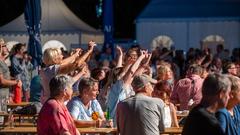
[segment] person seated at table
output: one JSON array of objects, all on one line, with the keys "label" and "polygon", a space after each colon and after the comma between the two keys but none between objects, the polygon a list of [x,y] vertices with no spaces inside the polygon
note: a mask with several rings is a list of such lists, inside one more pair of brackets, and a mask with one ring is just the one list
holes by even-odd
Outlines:
[{"label": "person seated at table", "polygon": [[51,79],[49,84],[50,90],[50,97],[44,104],[39,114],[37,122],[37,134],[40,135],[80,135],[80,134],[76,128],[74,121],[68,111],[65,105],[64,106],[64,102],[70,99],[71,99],[72,93],[73,93],[72,88],[73,81],[72,78],[66,75],[57,75]]},{"label": "person seated at table", "polygon": [[236,77],[237,76],[230,75],[229,78],[232,83],[230,95],[230,97],[226,108],[220,109],[216,114],[217,119],[218,119],[223,130],[225,135],[239,135],[240,133],[240,96],[240,78]]},{"label": "person seated at table", "polygon": [[182,135],[224,135],[224,133],[221,127],[219,122],[216,117],[215,114],[218,110],[223,108],[227,106],[229,95],[231,88],[231,83],[229,79],[226,75],[219,74],[217,73],[212,73],[214,74],[209,74],[207,78],[204,80],[202,88],[202,94],[203,96],[201,102],[191,110],[186,120],[183,128]]},{"label": "person seated at table", "polygon": [[165,116],[164,121],[164,126],[167,127],[179,127],[177,119],[176,110],[175,106],[170,102],[171,88],[170,84],[166,81],[161,81],[159,82],[155,85],[154,90],[152,94],[153,97],[156,97],[162,99],[165,104],[164,107],[164,112]]},{"label": "person seated at table", "polygon": [[164,112],[163,108],[164,106],[164,102],[160,99],[151,97],[151,95],[153,91],[152,83],[155,83],[153,79],[152,78],[145,75],[137,75],[139,76],[135,76],[132,82],[132,86],[136,94],[135,95],[124,100],[119,102],[117,106],[117,111],[116,115],[117,119],[117,128],[118,132],[122,135],[160,135],[161,132],[164,131]]},{"label": "person seated at table", "polygon": [[[99,92],[98,89],[98,81],[93,79],[94,78],[82,78],[79,84],[79,96],[74,97],[68,102],[67,106],[70,113],[73,118],[75,123],[77,127],[89,127],[96,126],[100,127],[103,125],[103,121],[105,121],[105,119],[104,114],[100,105],[96,98]],[[95,113],[97,115],[96,119],[92,118],[93,113]]]}]

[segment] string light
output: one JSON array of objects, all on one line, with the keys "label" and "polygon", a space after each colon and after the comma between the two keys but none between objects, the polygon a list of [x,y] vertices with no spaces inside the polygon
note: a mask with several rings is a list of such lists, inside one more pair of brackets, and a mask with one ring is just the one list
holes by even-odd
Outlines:
[{"label": "string light", "polygon": [[102,15],[103,11],[103,0],[99,0],[98,6],[97,4],[96,7],[96,14],[99,19]]}]

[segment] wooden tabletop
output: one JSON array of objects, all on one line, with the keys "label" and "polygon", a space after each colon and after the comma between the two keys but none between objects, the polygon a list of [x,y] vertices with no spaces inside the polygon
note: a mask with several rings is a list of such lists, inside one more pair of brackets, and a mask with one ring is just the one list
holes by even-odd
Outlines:
[{"label": "wooden tabletop", "polygon": [[[12,114],[16,117],[38,117],[38,114]],[[5,113],[1,113],[0,111],[0,116],[9,116],[9,113],[3,112]]]},{"label": "wooden tabletop", "polygon": [[[35,127],[16,127],[12,128],[8,127],[4,127],[0,128],[0,133],[28,133],[32,134],[30,133],[35,133],[36,135],[37,131],[37,128]],[[81,132],[79,133],[85,134],[89,133],[90,134],[98,134],[96,133],[103,134],[107,134],[109,133],[113,134],[117,134],[117,129],[115,128],[79,128],[77,129]],[[164,132],[160,134],[181,134],[182,130],[182,128],[166,128]]]},{"label": "wooden tabletop", "polygon": [[115,128],[78,128],[79,132],[85,134],[87,133],[92,134],[98,134],[96,133],[101,134],[109,134],[107,133],[116,134],[117,133],[117,129]]},{"label": "wooden tabletop", "polygon": [[[1,128],[0,129],[0,133],[37,133],[37,128],[35,127],[16,127],[12,128],[8,127],[3,127]],[[79,131],[81,131],[79,132],[84,134],[89,133],[104,134],[112,133],[110,134],[115,134],[117,133],[117,129],[115,128],[78,128]]]},{"label": "wooden tabletop", "polygon": [[12,128],[8,127],[5,127],[0,129],[0,133],[37,133],[37,131],[36,127],[16,127]]},{"label": "wooden tabletop", "polygon": [[177,118],[178,120],[188,116],[188,114],[177,114]]},{"label": "wooden tabletop", "polygon": [[20,103],[8,103],[7,106],[9,108],[13,108],[19,106],[23,107],[31,104],[31,102],[22,102]]},{"label": "wooden tabletop", "polygon": [[176,128],[178,127],[172,127],[168,128],[165,128],[165,131],[162,133],[160,134],[181,134],[182,132],[182,127]]}]

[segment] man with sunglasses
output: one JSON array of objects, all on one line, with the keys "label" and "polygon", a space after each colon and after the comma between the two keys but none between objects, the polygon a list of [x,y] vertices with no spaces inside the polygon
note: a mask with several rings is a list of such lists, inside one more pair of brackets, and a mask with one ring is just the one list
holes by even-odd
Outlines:
[{"label": "man with sunglasses", "polygon": [[[17,86],[22,87],[22,82],[19,80],[11,80],[10,72],[8,67],[6,63],[5,64],[5,60],[8,55],[8,50],[5,43],[3,39],[0,39],[0,97],[1,99],[5,99],[8,100],[9,96],[9,87],[12,86],[19,85]],[[5,109],[1,108],[1,111],[7,111]]]}]

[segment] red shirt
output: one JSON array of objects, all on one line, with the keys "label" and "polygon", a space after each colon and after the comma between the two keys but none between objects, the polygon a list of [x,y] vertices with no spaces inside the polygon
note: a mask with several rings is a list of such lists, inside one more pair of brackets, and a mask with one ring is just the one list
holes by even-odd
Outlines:
[{"label": "red shirt", "polygon": [[59,134],[64,132],[67,131],[72,135],[76,135],[76,128],[73,120],[66,107],[67,106],[62,105],[54,99],[50,99],[44,104],[39,114],[37,124],[37,134],[40,135],[59,135]]}]

